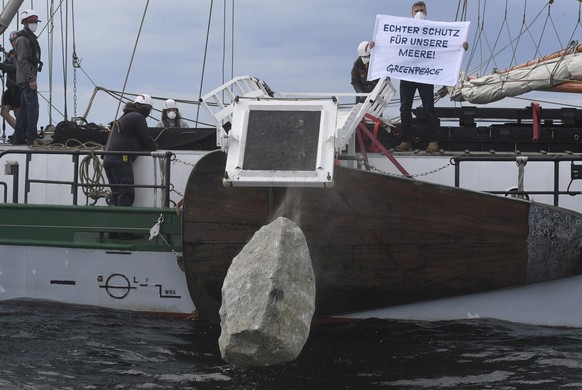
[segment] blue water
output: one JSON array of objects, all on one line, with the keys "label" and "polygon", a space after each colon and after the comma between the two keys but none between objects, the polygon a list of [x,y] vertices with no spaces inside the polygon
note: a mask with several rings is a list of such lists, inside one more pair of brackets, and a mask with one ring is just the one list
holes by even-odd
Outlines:
[{"label": "blue water", "polygon": [[484,319],[428,323],[399,321],[367,320],[348,323],[319,324],[312,327],[310,337],[297,361],[280,366],[256,369],[237,369],[222,360],[217,343],[221,328],[204,322],[53,303],[12,301],[0,303],[0,389],[353,389],[582,389],[582,330],[536,327]]}]

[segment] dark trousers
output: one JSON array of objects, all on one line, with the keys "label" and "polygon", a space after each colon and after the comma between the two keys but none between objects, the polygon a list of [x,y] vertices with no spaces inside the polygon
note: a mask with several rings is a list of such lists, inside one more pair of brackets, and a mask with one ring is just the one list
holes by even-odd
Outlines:
[{"label": "dark trousers", "polygon": [[135,197],[134,187],[118,186],[114,184],[130,185],[134,185],[134,178],[132,164],[131,160],[126,162],[120,161],[108,161],[107,158],[104,162],[104,169],[109,182],[112,194],[108,201],[108,205],[119,206],[130,206],[133,204]]},{"label": "dark trousers", "polygon": [[37,126],[39,115],[39,107],[38,94],[37,90],[30,89],[29,82],[19,84],[21,92],[21,108],[17,117],[15,126],[14,137],[19,140],[24,140],[25,137],[28,145],[34,144],[34,140],[38,138],[37,131]]},{"label": "dark trousers", "polygon": [[401,119],[401,140],[411,142],[414,138],[414,131],[412,125],[412,107],[416,90],[418,90],[426,117],[426,121],[429,131],[429,142],[438,142],[440,137],[439,132],[439,126],[434,111],[434,86],[431,84],[426,84],[401,80],[400,83],[400,99],[401,103],[400,107]]}]

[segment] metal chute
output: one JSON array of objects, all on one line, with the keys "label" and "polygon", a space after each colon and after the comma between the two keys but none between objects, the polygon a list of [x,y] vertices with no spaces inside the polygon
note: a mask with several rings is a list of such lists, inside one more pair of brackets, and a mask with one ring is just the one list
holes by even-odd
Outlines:
[{"label": "metal chute", "polygon": [[17,13],[19,8],[25,0],[9,0],[8,4],[5,7],[0,15],[0,34],[4,33],[4,32],[8,27],[14,18]]}]

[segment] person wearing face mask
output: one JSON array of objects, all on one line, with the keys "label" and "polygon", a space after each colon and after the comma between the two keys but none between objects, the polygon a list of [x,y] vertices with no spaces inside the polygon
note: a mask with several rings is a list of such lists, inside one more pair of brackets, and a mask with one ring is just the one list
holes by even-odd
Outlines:
[{"label": "person wearing face mask", "polygon": [[[354,63],[351,72],[351,83],[354,89],[358,93],[370,93],[375,87],[378,81],[379,80],[367,81],[368,71],[368,67],[370,59],[370,41],[364,41],[359,44],[357,51],[358,53],[358,57]],[[366,96],[356,96],[356,103],[365,102]]]},{"label": "person wearing face mask", "polygon": [[187,122],[181,118],[181,116],[175,100],[169,99],[164,102],[164,107],[162,113],[162,117],[160,121],[156,125],[156,127],[173,128],[188,128],[189,126]]},{"label": "person wearing face mask", "polygon": [[[434,106],[434,85],[416,82],[401,80],[399,89],[400,93],[401,133],[400,132],[401,143],[395,147],[395,151],[402,152],[407,151],[411,151],[413,148],[412,142],[414,138],[414,133],[412,125],[412,107],[415,93],[417,89],[422,102],[425,119],[429,129],[429,143],[425,152],[432,153],[439,152],[439,147],[438,143],[440,138],[439,129],[439,122],[435,115]],[[412,7],[412,16],[417,19],[426,19],[427,15],[427,8],[424,1],[416,1]],[[468,48],[468,43],[464,42],[463,47],[466,51]]]},{"label": "person wearing face mask", "polygon": [[42,69],[41,52],[35,32],[40,21],[37,14],[34,10],[29,9],[22,12],[21,17],[24,26],[22,30],[18,31],[14,40],[14,47],[16,54],[16,81],[21,91],[21,109],[16,118],[15,129],[12,142],[14,144],[25,144],[32,145],[38,137],[37,132],[37,126],[39,114],[39,105],[37,87],[37,73]]},{"label": "person wearing face mask", "polygon": [[[148,127],[146,120],[152,109],[152,98],[146,94],[139,94],[132,103],[127,103],[123,110],[123,115],[111,124],[110,132],[105,151],[135,151],[146,150],[153,151],[157,150],[157,146]],[[105,156],[103,166],[110,185],[112,194],[107,203],[113,206],[131,206],[135,198],[134,187],[119,187],[114,184],[133,185],[134,181],[133,168],[132,164],[137,156],[115,154]]]}]

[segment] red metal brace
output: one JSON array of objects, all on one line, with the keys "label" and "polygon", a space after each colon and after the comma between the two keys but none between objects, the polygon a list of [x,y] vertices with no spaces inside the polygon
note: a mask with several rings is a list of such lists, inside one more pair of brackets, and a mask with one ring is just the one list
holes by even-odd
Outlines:
[{"label": "red metal brace", "polygon": [[401,173],[407,177],[412,177],[404,168],[392,155],[378,140],[368,129],[363,121],[358,124],[357,130],[358,132],[358,137],[360,144],[360,148],[366,164],[366,167],[368,167],[368,161],[365,149],[362,145],[363,141],[360,133],[360,129],[367,136],[368,136],[372,141],[378,148],[393,164]]},{"label": "red metal brace", "polygon": [[535,142],[539,141],[540,129],[541,114],[541,110],[539,104],[539,103],[535,101],[531,103],[532,109],[533,124],[532,125],[532,140]]}]

